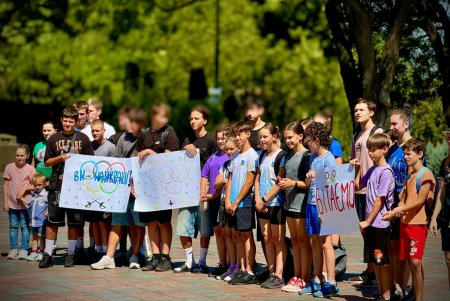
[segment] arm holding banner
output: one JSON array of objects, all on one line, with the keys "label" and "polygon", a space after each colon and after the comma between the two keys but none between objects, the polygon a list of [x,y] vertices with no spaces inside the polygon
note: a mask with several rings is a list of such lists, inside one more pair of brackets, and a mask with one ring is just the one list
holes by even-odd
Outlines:
[{"label": "arm holding banner", "polygon": [[68,154],[61,154],[61,155],[47,159],[44,164],[47,167],[51,167],[61,163],[65,161],[70,158],[70,155]]}]

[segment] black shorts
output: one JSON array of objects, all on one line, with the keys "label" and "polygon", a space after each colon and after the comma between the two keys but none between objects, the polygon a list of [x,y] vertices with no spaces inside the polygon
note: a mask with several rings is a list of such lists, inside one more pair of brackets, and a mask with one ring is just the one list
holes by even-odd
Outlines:
[{"label": "black shorts", "polygon": [[160,224],[164,224],[171,223],[172,215],[172,209],[168,209],[168,210],[155,211],[151,212],[139,212],[139,220],[143,223],[157,222]]},{"label": "black shorts", "polygon": [[64,208],[59,207],[59,203],[60,191],[50,190],[48,194],[48,225],[51,226],[64,227],[65,225],[66,215],[67,217],[67,225],[71,227],[78,227],[80,228],[84,226],[83,214],[83,210],[76,209]]},{"label": "black shorts", "polygon": [[305,212],[297,212],[286,210],[285,211],[285,216],[289,218],[299,219],[303,218],[307,217],[306,216]]},{"label": "black shorts", "polygon": [[102,221],[107,222],[111,222],[112,216],[113,215],[109,212],[95,211],[84,211],[83,213],[83,217],[84,221],[94,223]]},{"label": "black shorts", "polygon": [[448,226],[444,227],[443,225],[440,230],[441,230],[442,247],[442,251],[450,251],[450,227]]},{"label": "black shorts", "polygon": [[219,203],[219,208],[217,218],[218,225],[220,225],[223,227],[235,228],[234,227],[234,217],[228,213],[226,211],[224,201],[223,202],[221,201],[220,205]]},{"label": "black shorts", "polygon": [[358,217],[360,222],[365,220],[366,201],[366,194],[355,194],[355,206]]},{"label": "black shorts", "polygon": [[269,220],[270,224],[277,225],[284,225],[286,222],[285,209],[281,206],[274,206],[272,207],[267,207],[268,211],[267,213],[260,212],[258,211],[256,212],[258,219]]},{"label": "black shorts", "polygon": [[372,263],[376,265],[385,265],[390,263],[389,253],[390,243],[390,228],[377,228],[370,226],[364,230],[364,263]]},{"label": "black shorts", "polygon": [[392,241],[396,241],[400,239],[400,217],[396,218],[394,218],[390,223],[391,233],[390,240]]},{"label": "black shorts", "polygon": [[255,226],[254,209],[251,207],[244,207],[240,208],[237,208],[237,209],[234,216],[234,230],[242,232],[246,232],[250,231],[255,228]]},{"label": "black shorts", "polygon": [[211,222],[213,227],[215,227],[219,225],[218,218],[219,209],[221,205],[221,202],[219,198],[215,199],[208,202],[208,206],[210,217]]}]

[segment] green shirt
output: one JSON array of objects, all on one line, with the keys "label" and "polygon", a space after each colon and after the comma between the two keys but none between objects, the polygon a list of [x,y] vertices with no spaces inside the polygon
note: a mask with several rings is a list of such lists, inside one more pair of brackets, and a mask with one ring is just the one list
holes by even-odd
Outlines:
[{"label": "green shirt", "polygon": [[46,141],[41,141],[35,145],[33,152],[33,156],[35,160],[36,166],[36,172],[38,172],[42,174],[46,177],[47,180],[49,180],[52,172],[52,168],[50,167],[46,167],[44,164],[44,159],[46,148],[47,146]]}]

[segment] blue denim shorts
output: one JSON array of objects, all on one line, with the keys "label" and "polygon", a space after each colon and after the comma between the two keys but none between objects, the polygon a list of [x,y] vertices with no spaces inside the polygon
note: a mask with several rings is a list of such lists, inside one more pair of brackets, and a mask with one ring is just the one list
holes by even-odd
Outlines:
[{"label": "blue denim shorts", "polygon": [[319,213],[316,205],[312,204],[307,204],[306,211],[306,226],[307,234],[310,235],[316,234],[320,235],[320,229],[321,227],[319,217]]},{"label": "blue denim shorts", "polygon": [[130,225],[132,220],[134,223],[134,225],[141,227],[145,227],[145,223],[140,222],[139,216],[139,212],[136,212],[134,209],[135,200],[130,199],[128,203],[127,211],[123,213],[117,213],[113,212],[112,214],[112,218],[111,225],[115,225],[128,226]]},{"label": "blue denim shorts", "polygon": [[178,236],[191,237],[196,238],[199,230],[200,221],[199,206],[191,206],[193,207],[180,208],[178,214],[176,229],[176,233]]},{"label": "blue denim shorts", "polygon": [[37,237],[45,237],[46,231],[46,225],[43,225],[39,227],[30,227],[30,235],[32,235],[32,236],[36,234],[39,236]]}]

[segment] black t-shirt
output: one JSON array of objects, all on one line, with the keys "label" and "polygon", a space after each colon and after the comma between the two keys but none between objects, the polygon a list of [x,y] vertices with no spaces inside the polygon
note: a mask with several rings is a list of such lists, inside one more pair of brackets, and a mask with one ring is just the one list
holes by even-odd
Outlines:
[{"label": "black t-shirt", "polygon": [[249,140],[251,146],[254,150],[258,152],[261,150],[259,136],[259,131],[266,125],[265,121],[262,126],[261,125],[258,129],[254,129],[250,131],[250,135]]},{"label": "black t-shirt", "polygon": [[189,144],[193,144],[194,146],[200,150],[200,159],[201,167],[202,169],[204,165],[208,159],[216,150],[216,143],[214,138],[207,133],[207,134],[202,137],[198,138],[194,136],[186,137],[183,143],[182,147],[183,147]]},{"label": "black t-shirt", "polygon": [[[81,132],[76,132],[73,134],[66,135],[61,132],[57,132],[50,137],[47,142],[47,146],[44,158],[44,162],[51,158],[53,158],[68,152],[69,146],[71,142],[73,135],[76,135],[72,145],[71,145],[69,153],[75,154],[94,155],[94,151],[88,136]],[[52,167],[52,173],[50,179],[50,185],[51,189],[61,190],[62,178],[60,180],[60,175],[62,176],[64,171],[65,162],[60,162],[62,163],[57,164]]]},{"label": "black t-shirt", "polygon": [[115,145],[117,145],[117,143],[121,136],[127,132],[122,131],[120,132],[118,132],[112,135],[107,139]]},{"label": "black t-shirt", "polygon": [[[141,134],[138,139],[136,143],[136,151],[139,152],[146,149],[150,149],[158,153],[163,153],[167,150],[172,151],[177,151],[179,148],[179,143],[178,138],[174,130],[166,126],[157,131],[153,131],[150,129]],[[166,133],[166,137],[165,141],[162,141],[162,137],[165,131]]]}]

